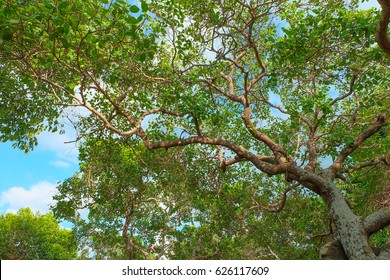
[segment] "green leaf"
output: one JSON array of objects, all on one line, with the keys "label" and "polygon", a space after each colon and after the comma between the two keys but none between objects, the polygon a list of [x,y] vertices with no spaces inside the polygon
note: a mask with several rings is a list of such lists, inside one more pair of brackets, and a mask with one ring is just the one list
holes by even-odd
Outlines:
[{"label": "green leaf", "polygon": [[128,16],[127,18],[126,16],[126,21],[131,24],[137,24],[138,23],[137,18],[136,18],[132,16]]},{"label": "green leaf", "polygon": [[143,12],[147,12],[149,7],[148,8],[148,4],[144,1],[141,1],[141,7]]},{"label": "green leaf", "polygon": [[293,31],[290,30],[284,27],[281,27],[282,31],[287,35],[289,35],[293,34]]},{"label": "green leaf", "polygon": [[130,8],[130,11],[133,13],[138,13],[140,10],[138,6],[134,5],[133,4]]},{"label": "green leaf", "polygon": [[141,62],[144,62],[146,59],[146,55],[147,54],[143,53],[138,56],[137,55],[137,59]]}]

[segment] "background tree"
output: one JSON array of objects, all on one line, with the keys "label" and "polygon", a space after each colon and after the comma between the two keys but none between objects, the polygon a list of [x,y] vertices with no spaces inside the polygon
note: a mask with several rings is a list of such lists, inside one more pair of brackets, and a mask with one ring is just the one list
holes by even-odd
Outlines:
[{"label": "background tree", "polygon": [[[1,9],[3,34],[0,57],[3,76],[10,81],[10,89],[1,89],[5,105],[17,97],[17,104],[38,104],[29,111],[15,114],[32,125],[32,132],[26,136],[24,125],[2,125],[3,140],[12,140],[27,148],[33,144],[34,135],[42,128],[42,110],[48,129],[55,129],[58,115],[64,107],[83,107],[92,114],[76,123],[81,137],[106,130],[124,138],[138,138],[149,149],[169,148],[199,144],[198,153],[219,155],[218,165],[223,171],[250,162],[253,171],[272,177],[278,183],[269,196],[282,189],[285,195],[296,185],[321,197],[329,215],[334,241],[322,250],[322,256],[330,258],[368,259],[389,258],[389,242],[385,243],[379,253],[371,248],[369,238],[390,223],[390,207],[385,207],[359,216],[346,200],[346,195],[337,184],[342,180],[346,180],[361,170],[380,164],[388,165],[389,146],[386,137],[375,138],[388,125],[389,103],[388,59],[375,44],[375,26],[382,22],[378,11],[357,11],[358,1],[151,1],[134,5],[121,1],[26,1],[21,3],[7,0]],[[4,116],[4,124],[11,124],[14,119]],[[251,207],[258,207],[254,198]],[[244,180],[245,173],[236,180]]]},{"label": "background tree", "polygon": [[52,213],[44,214],[34,213],[28,208],[22,208],[16,214],[8,213],[0,216],[0,258],[12,260],[50,260],[54,259],[59,260],[64,260],[75,259],[77,256],[77,248],[74,236],[71,230],[61,229],[54,217]]}]

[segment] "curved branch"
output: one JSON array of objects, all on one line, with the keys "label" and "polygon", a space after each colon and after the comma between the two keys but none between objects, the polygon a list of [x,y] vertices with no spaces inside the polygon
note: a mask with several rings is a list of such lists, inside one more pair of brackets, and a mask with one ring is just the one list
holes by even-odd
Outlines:
[{"label": "curved branch", "polygon": [[299,182],[288,187],[283,193],[283,195],[281,200],[279,203],[270,205],[272,208],[269,209],[270,213],[271,212],[277,213],[283,210],[287,199],[287,193],[301,185],[300,184]]},{"label": "curved branch", "polygon": [[377,157],[369,161],[360,163],[353,167],[344,171],[344,172],[348,173],[352,173],[358,170],[368,167],[377,165],[383,162],[386,165],[390,166],[390,160],[389,156],[385,155],[384,155]]},{"label": "curved branch", "polygon": [[363,225],[368,235],[370,235],[376,232],[385,227],[390,225],[390,206],[381,209],[371,214],[364,218],[363,223]]},{"label": "curved branch", "polygon": [[[234,158],[222,161],[221,165],[225,167],[235,164],[239,162],[246,161],[248,161],[248,159],[238,157],[234,157]],[[273,164],[276,164],[275,157],[271,156],[266,156],[257,154],[259,155],[257,155],[258,159],[259,159],[265,162]]]},{"label": "curved branch", "polygon": [[214,138],[203,136],[193,136],[188,138],[182,139],[169,140],[156,142],[151,142],[145,132],[141,129],[139,129],[138,136],[141,137],[145,145],[149,149],[155,149],[164,148],[166,149],[174,147],[185,146],[193,144],[202,144],[207,145],[222,146],[227,148],[236,154],[240,158],[246,159],[251,162],[260,170],[265,173],[269,175],[274,175],[281,174],[285,173],[288,167],[288,163],[284,164],[272,164],[265,161],[266,157],[257,155],[253,153],[241,146],[233,143],[228,140],[220,138]]},{"label": "curved branch", "polygon": [[244,108],[244,112],[242,116],[245,126],[251,135],[256,139],[262,142],[270,148],[270,149],[274,154],[277,160],[281,160],[281,155],[283,155],[283,161],[287,161],[287,155],[279,145],[272,139],[267,135],[261,132],[257,129],[256,128],[251,119],[251,109],[250,104],[245,104]]},{"label": "curved branch", "polygon": [[269,207],[265,207],[260,205],[253,199],[252,199],[255,203],[256,205],[250,208],[251,209],[259,208],[263,210],[265,210],[269,212],[277,213],[281,212],[284,208],[287,198],[287,193],[296,188],[301,184],[299,183],[297,183],[290,186],[284,191],[281,199],[278,203],[274,204],[270,204]]},{"label": "curved branch", "polygon": [[368,129],[364,131],[355,138],[354,141],[343,149],[335,161],[328,169],[336,173],[341,170],[346,159],[346,158],[362,145],[365,141],[373,135],[380,130],[380,128],[386,125],[386,119],[385,115],[380,115],[379,117],[378,115],[376,122],[373,124]]},{"label": "curved branch", "polygon": [[390,55],[390,40],[387,33],[390,20],[390,0],[378,0],[378,2],[381,6],[382,9],[381,16],[380,20],[376,28],[375,38],[378,45],[387,55]]},{"label": "curved branch", "polygon": [[330,106],[332,106],[339,101],[342,100],[346,99],[348,97],[353,94],[354,90],[354,86],[358,76],[362,70],[363,66],[354,73],[353,74],[350,84],[349,90],[348,93],[345,94],[336,98],[331,101]]}]

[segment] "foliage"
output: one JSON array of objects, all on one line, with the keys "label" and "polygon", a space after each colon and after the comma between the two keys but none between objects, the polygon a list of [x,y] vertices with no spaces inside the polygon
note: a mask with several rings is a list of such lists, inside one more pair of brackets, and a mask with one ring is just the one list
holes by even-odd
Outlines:
[{"label": "foliage", "polygon": [[[160,258],[167,255],[170,248],[169,242],[180,223],[192,221],[190,203],[192,204],[191,191],[201,180],[195,169],[190,172],[186,171],[186,166],[176,158],[175,154],[158,151],[150,154],[139,144],[120,141],[113,139],[104,141],[90,137],[80,149],[80,172],[62,183],[58,188],[60,194],[54,197],[58,201],[53,210],[57,217],[71,221],[74,225],[81,244],[85,242],[92,251],[95,258],[124,259],[141,259]],[[82,217],[78,211],[82,209],[88,209],[88,217]]]},{"label": "foliage", "polygon": [[77,255],[77,249],[75,240],[72,231],[65,229],[61,229],[54,217],[52,213],[44,214],[34,213],[28,208],[22,208],[16,214],[8,213],[0,216],[0,259],[21,260],[64,260],[75,259]]},{"label": "foliage", "polygon": [[[345,257],[355,259],[390,258],[386,245],[378,257],[370,247],[369,237],[390,223],[390,210],[389,206],[370,211],[368,202],[362,194],[367,191],[368,181],[356,181],[356,187],[343,189],[346,185],[355,183],[356,174],[374,166],[389,166],[389,141],[386,133],[389,111],[389,59],[375,43],[375,28],[384,17],[376,10],[361,11],[356,8],[359,1],[237,1],[141,1],[135,4],[124,1],[20,1],[7,0],[0,8],[1,23],[0,62],[1,76],[7,79],[6,88],[1,90],[2,103],[17,111],[14,115],[2,112],[1,141],[11,140],[26,151],[36,144],[35,137],[42,129],[61,129],[58,119],[65,107],[86,108],[90,114],[80,116],[74,121],[81,138],[87,141],[83,151],[81,173],[63,183],[62,188],[64,196],[75,186],[80,191],[95,184],[98,191],[91,194],[92,204],[86,206],[83,196],[59,197],[61,210],[68,217],[77,217],[79,207],[90,207],[91,226],[104,232],[106,226],[115,227],[123,226],[124,215],[133,208],[119,195],[135,195],[147,190],[147,198],[167,199],[157,191],[174,183],[183,190],[184,205],[190,205],[189,221],[199,221],[199,227],[183,227],[186,236],[177,236],[184,247],[176,246],[176,256],[190,257],[183,250],[189,236],[196,239],[207,235],[203,250],[208,257],[228,247],[221,256],[238,256],[231,242],[241,244],[245,238],[235,241],[243,209],[279,210],[278,206],[266,207],[278,195],[283,198],[280,207],[285,206],[300,212],[302,202],[326,208],[328,219],[313,211],[303,211],[307,218],[306,223],[299,222],[297,232],[292,228],[286,232],[303,237],[313,221],[329,219],[332,235]],[[175,155],[166,161],[174,163],[165,169],[153,164],[153,176],[148,179],[139,159],[133,155],[124,159],[130,150],[142,151],[142,158],[152,157],[139,146],[140,141],[148,150],[171,149],[161,156]],[[136,229],[154,229],[150,222],[156,218],[156,227],[168,233],[160,207],[149,205],[136,208],[140,216],[146,208],[151,219],[141,220]],[[287,215],[286,225],[275,226],[275,218],[248,213],[248,232],[259,231],[263,222],[274,225],[277,232],[295,220],[293,215]],[[145,258],[149,256],[144,250],[154,244],[155,232],[151,236],[138,234],[125,239],[129,248],[137,246]],[[109,154],[122,164],[104,166],[105,154],[114,143],[122,143]],[[302,257],[298,251],[311,247],[299,237],[291,256]],[[214,181],[210,185],[205,178],[206,170],[214,170]],[[97,181],[91,182],[87,170],[93,171]],[[169,189],[169,198],[182,199]],[[251,238],[246,244],[265,244]],[[119,198],[120,206],[107,202]],[[212,185],[221,191],[215,195],[211,190]],[[133,174],[134,180],[128,185],[128,174]],[[346,202],[346,197],[351,199],[356,209]],[[186,155],[181,162],[181,147]],[[28,111],[17,109],[26,104]],[[163,178],[168,173],[172,181]],[[222,184],[215,184],[219,180],[227,180]],[[91,156],[98,154],[96,163]],[[293,193],[291,201],[284,200]]]},{"label": "foliage", "polygon": [[[294,207],[287,205],[286,210],[278,214],[267,213],[265,206],[271,203],[278,204],[280,197],[275,197],[269,202],[270,193],[275,190],[276,181],[262,178],[261,174],[252,172],[250,165],[245,164],[239,169],[231,168],[224,173],[215,167],[215,158],[199,157],[195,147],[180,148],[167,152],[159,150],[149,154],[140,144],[109,139],[104,141],[91,137],[81,146],[80,165],[80,172],[62,183],[58,188],[60,194],[54,197],[58,201],[53,210],[57,217],[72,222],[79,241],[79,246],[91,249],[86,254],[95,259],[152,259],[161,258],[184,259],[254,259],[258,258],[307,259],[317,258],[320,239],[313,239],[313,236],[327,231],[326,212],[318,210],[318,200],[302,193],[300,189],[296,190],[293,195]],[[237,176],[246,172],[244,181],[237,181]],[[311,217],[309,225],[306,216],[299,215],[303,210]],[[82,215],[82,209],[88,209],[88,216]],[[258,207],[252,206],[255,199]]]}]

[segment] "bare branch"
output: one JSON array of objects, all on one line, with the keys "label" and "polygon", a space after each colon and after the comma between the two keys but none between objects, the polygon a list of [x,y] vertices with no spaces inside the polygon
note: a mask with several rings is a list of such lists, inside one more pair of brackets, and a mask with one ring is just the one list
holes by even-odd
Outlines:
[{"label": "bare branch", "polygon": [[267,247],[269,250],[271,254],[272,255],[276,258],[274,259],[280,260],[280,259],[276,253],[269,247],[271,246],[267,246]]},{"label": "bare branch", "polygon": [[250,104],[245,104],[245,107],[244,112],[242,117],[244,121],[244,123],[247,129],[253,137],[267,145],[275,155],[277,158],[277,160],[281,159],[281,155],[286,155],[286,154],[279,145],[275,142],[267,135],[263,133],[256,129],[252,121],[250,116],[251,112]]},{"label": "bare branch", "polygon": [[[233,165],[237,163],[245,161],[250,161],[246,158],[242,158],[238,156],[228,160],[223,160],[220,153],[219,155],[220,167],[224,172],[226,171],[226,167]],[[256,157],[261,161],[263,161],[270,164],[277,164],[275,157],[262,155],[257,154]]]},{"label": "bare branch", "polygon": [[[240,103],[243,103],[243,98],[240,96],[235,95],[233,90],[233,94],[229,92],[227,92],[222,89],[214,84],[213,82],[206,79],[198,79],[198,83],[199,82],[205,83],[208,87],[213,89],[215,90],[226,97],[232,101]],[[228,81],[229,81],[229,79],[225,74],[221,73],[221,76]]]},{"label": "bare branch", "polygon": [[222,146],[227,148],[237,154],[238,157],[247,160],[251,162],[259,169],[269,175],[274,175],[281,174],[285,173],[288,167],[288,163],[282,164],[271,164],[263,160],[262,156],[259,156],[253,153],[241,146],[233,143],[225,139],[219,138],[212,138],[204,136],[195,136],[184,139],[180,139],[163,141],[152,143],[148,138],[146,134],[140,128],[138,135],[143,139],[144,143],[148,149],[153,149],[164,148],[166,149],[174,147],[183,146],[194,144],[201,144],[218,146]]},{"label": "bare branch", "polygon": [[201,137],[202,135],[202,133],[200,127],[199,122],[197,118],[193,112],[191,112],[192,117],[195,125],[195,130],[196,128],[197,135]]}]

